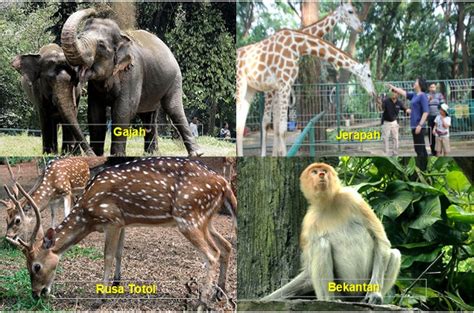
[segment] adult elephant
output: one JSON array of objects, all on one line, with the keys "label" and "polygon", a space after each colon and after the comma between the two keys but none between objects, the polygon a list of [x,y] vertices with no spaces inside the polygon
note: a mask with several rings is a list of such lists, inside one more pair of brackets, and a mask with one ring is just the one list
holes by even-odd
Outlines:
[{"label": "adult elephant", "polygon": [[[80,66],[80,81],[88,81],[88,117],[92,150],[98,155],[103,155],[106,130],[106,107],[111,106],[112,128],[128,128],[132,118],[138,114],[145,123],[152,124],[148,130],[145,139],[146,152],[152,153],[155,147],[153,143],[156,135],[155,117],[160,104],[177,128],[191,157],[201,155],[192,135],[182,106],[182,75],[178,64],[169,48],[157,36],[142,30],[135,30],[124,34],[112,19],[90,18],[95,15],[95,9],[86,9],[74,13],[68,19],[62,29],[61,44],[68,62],[73,66]],[[112,132],[111,155],[125,155],[126,137]],[[78,33],[79,24],[86,19],[82,32]]]},{"label": "adult elephant", "polygon": [[58,153],[57,136],[58,125],[62,123],[63,133],[62,153],[72,153],[78,142],[86,154],[93,155],[93,153],[78,125],[77,115],[81,89],[76,70],[68,64],[61,48],[55,44],[49,44],[42,47],[38,54],[33,54],[17,55],[12,62],[12,66],[22,75],[21,84],[29,99],[36,106],[39,116],[42,135],[42,149],[43,153],[53,153]]}]

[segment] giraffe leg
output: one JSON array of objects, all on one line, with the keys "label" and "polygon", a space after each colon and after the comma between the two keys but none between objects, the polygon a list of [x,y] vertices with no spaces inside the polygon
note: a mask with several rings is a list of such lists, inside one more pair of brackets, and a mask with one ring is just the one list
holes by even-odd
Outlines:
[{"label": "giraffe leg", "polygon": [[275,91],[273,91],[265,93],[265,103],[264,112],[261,125],[261,155],[263,158],[266,154],[266,145],[267,129],[271,121],[272,102],[275,101]]},{"label": "giraffe leg", "polygon": [[286,147],[285,136],[287,129],[287,116],[288,112],[289,100],[291,89],[291,84],[290,86],[283,88],[278,91],[278,103],[273,109],[276,113],[276,117],[274,113],[274,124],[275,140],[274,138],[275,145],[273,148],[273,156],[286,156]]},{"label": "giraffe leg", "polygon": [[246,120],[249,111],[250,105],[255,94],[256,93],[254,89],[247,87],[246,83],[242,82],[243,83],[238,83],[237,88],[237,133],[237,152],[238,156],[243,156],[243,138]]}]

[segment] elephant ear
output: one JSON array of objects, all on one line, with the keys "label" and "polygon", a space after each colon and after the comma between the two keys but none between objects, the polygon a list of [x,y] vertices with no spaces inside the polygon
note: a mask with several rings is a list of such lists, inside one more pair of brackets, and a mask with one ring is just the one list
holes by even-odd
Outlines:
[{"label": "elephant ear", "polygon": [[24,55],[17,55],[14,59],[11,64],[14,69],[18,71],[21,75],[25,76],[32,82],[38,79],[40,75],[40,62],[41,56],[38,54],[28,54]]},{"label": "elephant ear", "polygon": [[118,46],[116,51],[115,60],[115,64],[113,73],[114,77],[117,73],[129,70],[133,65],[133,58],[131,54],[130,53],[130,48],[133,42],[132,41],[129,36],[123,35],[122,34],[122,39],[123,39]]}]

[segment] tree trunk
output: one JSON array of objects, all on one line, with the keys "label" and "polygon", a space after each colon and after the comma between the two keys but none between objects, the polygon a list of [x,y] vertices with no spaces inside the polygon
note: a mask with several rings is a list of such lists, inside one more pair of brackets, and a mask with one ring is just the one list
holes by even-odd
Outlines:
[{"label": "tree trunk", "polygon": [[463,22],[464,18],[464,3],[460,2],[457,3],[458,11],[458,18],[457,23],[454,34],[455,34],[455,42],[453,52],[452,76],[452,79],[456,79],[458,76],[459,70],[458,57],[459,49],[459,45],[462,44],[463,40],[464,32],[464,26]]},{"label": "tree trunk", "polygon": [[279,288],[300,272],[300,253],[298,241],[302,219],[306,211],[306,202],[299,188],[299,174],[314,160],[309,158],[267,158],[250,157],[246,158],[239,158],[237,166],[238,178],[237,186],[239,209],[238,218],[239,222],[238,269],[238,299],[253,299],[260,298]]},{"label": "tree trunk", "polygon": [[461,46],[462,54],[462,63],[463,69],[462,67],[463,78],[468,78],[469,76],[469,56],[468,49],[465,38],[464,37],[465,27],[464,23],[465,15],[465,3],[461,2],[458,2],[457,4],[459,8],[458,19],[458,24],[459,30],[458,28],[459,41]]},{"label": "tree trunk", "polygon": [[[322,91],[308,85],[320,84],[321,63],[319,59],[310,56],[306,56],[301,59],[299,70],[300,68],[298,81],[304,88],[300,89],[296,89],[296,97],[302,100],[298,109],[299,116],[297,121],[301,128],[304,128],[311,118],[322,110],[321,105],[321,101],[320,92]],[[307,26],[319,20],[319,2],[315,1],[303,1],[301,4],[301,27]],[[316,128],[315,132],[316,140],[325,140],[325,133]]]},{"label": "tree trunk", "polygon": [[217,102],[213,100],[209,100],[211,103],[209,110],[209,117],[208,128],[206,133],[212,136],[214,136],[215,120],[215,119],[217,112]]}]

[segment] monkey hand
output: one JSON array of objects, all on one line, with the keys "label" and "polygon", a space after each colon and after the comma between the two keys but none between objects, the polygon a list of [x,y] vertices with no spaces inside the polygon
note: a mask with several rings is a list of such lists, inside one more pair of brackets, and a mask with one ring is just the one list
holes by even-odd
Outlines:
[{"label": "monkey hand", "polygon": [[381,293],[379,292],[370,292],[372,293],[367,293],[367,294],[363,301],[369,304],[382,304],[383,302],[383,298]]}]

